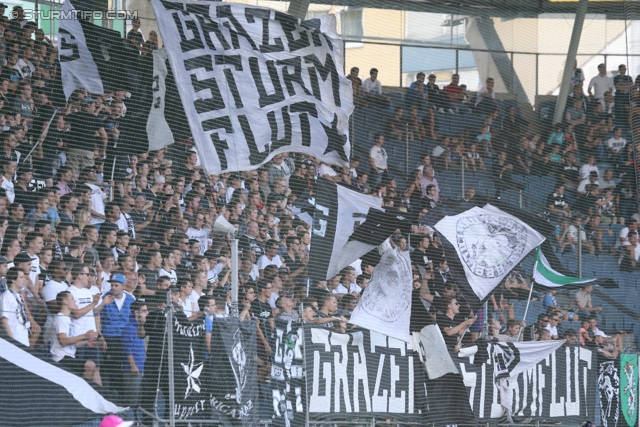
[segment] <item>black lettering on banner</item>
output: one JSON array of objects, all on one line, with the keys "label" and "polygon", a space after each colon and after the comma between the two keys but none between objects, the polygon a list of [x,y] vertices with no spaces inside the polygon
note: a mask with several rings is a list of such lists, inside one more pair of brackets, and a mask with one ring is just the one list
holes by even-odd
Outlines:
[{"label": "black lettering on banner", "polygon": [[315,47],[322,47],[322,42],[321,38],[325,40],[329,49],[333,51],[333,45],[330,39],[326,35],[321,32],[320,20],[316,19],[312,19],[310,20],[302,21],[300,26],[307,28],[312,37],[312,40]]},{"label": "black lettering on banner", "polygon": [[240,115],[237,117],[240,124],[246,140],[250,153],[249,160],[251,165],[261,164],[268,156],[270,154],[270,150],[269,145],[265,145],[265,151],[262,153],[259,152],[255,139],[255,137],[249,123],[248,119],[246,115]]},{"label": "black lettering on banner", "polygon": [[[232,10],[230,5],[224,5],[222,6],[216,6],[216,12],[217,16],[221,18],[226,18],[230,21],[224,23],[223,25],[229,29],[231,33],[232,39],[233,49],[239,49],[240,47],[238,37],[238,35],[242,36],[248,41],[252,48],[252,49],[257,51],[258,49],[255,43],[251,38],[247,32],[242,26],[238,20],[233,15]],[[232,24],[234,28],[230,28]]]},{"label": "black lettering on banner", "polygon": [[209,72],[213,70],[213,65],[211,55],[203,55],[183,60],[186,69],[188,71],[200,68],[204,68],[205,70]]},{"label": "black lettering on banner", "polygon": [[216,80],[214,77],[199,81],[196,74],[191,74],[190,77],[195,92],[197,93],[206,89],[210,89],[211,93],[211,98],[201,99],[196,99],[194,102],[194,106],[198,114],[210,111],[214,111],[222,109],[226,107],[224,100]]},{"label": "black lettering on banner", "polygon": [[255,57],[249,58],[250,70],[258,91],[259,97],[259,104],[261,108],[283,101],[285,97],[277,70],[274,61],[266,61],[267,69],[275,91],[275,93],[271,95],[267,94],[262,78],[262,72],[261,74],[259,59]]},{"label": "black lettering on banner", "polygon": [[307,147],[311,147],[311,136],[309,116],[311,116],[317,119],[318,115],[317,109],[315,104],[307,102],[300,102],[289,105],[289,110],[291,114],[299,113],[300,126],[302,135],[302,145]]},{"label": "black lettering on banner", "polygon": [[[310,46],[309,38],[307,32],[299,23],[298,19],[291,15],[276,11],[275,14],[275,20],[279,21],[288,41],[288,51],[293,52]],[[296,40],[293,33],[297,31],[299,34],[299,39]]]},{"label": "black lettering on banner", "polygon": [[[179,33],[181,41],[180,42],[180,46],[182,53],[197,49],[203,49],[204,47],[203,43],[199,36],[199,31],[197,27],[196,21],[190,20],[184,20],[179,17],[184,17],[184,13],[173,13],[172,15],[177,29]],[[188,39],[182,25],[183,21],[187,30],[191,30],[194,36],[192,39]]]},{"label": "black lettering on banner", "polygon": [[175,10],[182,11],[185,3],[173,2],[165,0],[160,0],[160,3],[164,6],[165,10],[169,11],[170,10]]},{"label": "black lettering on banner", "polygon": [[292,135],[292,127],[291,120],[288,109],[286,105],[281,108],[281,112],[284,123],[284,136],[282,139],[278,139],[278,124],[276,118],[275,111],[271,111],[267,113],[267,116],[271,131],[271,146],[270,151],[274,151],[284,146],[291,145]]},{"label": "black lettering on banner", "polygon": [[254,23],[256,18],[260,18],[262,21],[262,27],[263,31],[262,36],[262,42],[260,46],[260,52],[266,53],[269,52],[281,52],[285,50],[282,40],[279,38],[274,39],[275,44],[270,44],[269,24],[270,22],[270,10],[259,8],[246,8],[245,13],[246,18],[249,23]]},{"label": "black lettering on banner", "polygon": [[[323,65],[315,54],[308,55],[304,57],[305,63],[311,63],[323,81],[326,81],[329,75],[331,75],[332,93],[333,93],[334,103],[337,107],[341,107],[340,88],[339,75],[335,64],[331,55],[327,52],[324,65]],[[312,79],[312,88],[314,91],[314,96],[320,100],[319,92],[320,94],[319,84],[317,89],[313,85],[314,80]],[[312,72],[310,67],[309,72],[311,76]],[[315,81],[318,82],[317,77]]]},{"label": "black lettering on banner", "polygon": [[216,22],[211,20],[209,14],[209,5],[191,4],[187,4],[187,11],[191,12],[199,22],[203,34],[209,36],[204,38],[208,47],[213,50],[219,49],[214,45],[211,36],[212,32],[222,45],[223,50],[230,50],[231,46],[223,34],[219,24]]},{"label": "black lettering on banner", "polygon": [[[295,96],[295,90],[293,86],[294,82],[298,84],[303,90],[306,95],[312,95],[309,90],[305,87],[304,82],[302,76],[302,59],[300,57],[296,57],[277,61],[277,65],[284,65],[282,73],[284,82],[289,96]],[[292,65],[294,69],[293,73],[289,73],[288,68]]]},{"label": "black lettering on banner", "polygon": [[[201,122],[201,126],[204,132],[219,129],[224,129],[227,134],[234,134],[234,129],[229,116],[225,116],[217,118],[205,120]],[[211,133],[210,137],[219,159],[221,170],[226,170],[228,167],[228,163],[225,150],[231,149],[230,148],[227,141],[221,140],[218,133]]]},{"label": "black lettering on banner", "polygon": [[[236,108],[242,108],[244,107],[232,70],[228,68],[224,68],[223,72],[227,81],[227,83],[232,94]],[[215,61],[216,65],[233,65],[236,71],[243,71],[242,58],[240,55],[215,55]]]},{"label": "black lettering on banner", "polygon": [[[60,44],[60,49],[59,62],[70,62],[75,60],[80,59],[78,44],[74,36],[65,29],[59,28]],[[71,50],[71,54],[65,53],[63,52]]]},{"label": "black lettering on banner", "polygon": [[[301,25],[305,27],[309,28],[309,33],[311,37],[314,47],[322,47],[322,42],[320,36],[322,35],[320,31],[320,25],[319,20],[310,20],[308,21],[303,21]],[[333,50],[332,43],[325,37],[324,37],[327,41],[330,49]]]}]

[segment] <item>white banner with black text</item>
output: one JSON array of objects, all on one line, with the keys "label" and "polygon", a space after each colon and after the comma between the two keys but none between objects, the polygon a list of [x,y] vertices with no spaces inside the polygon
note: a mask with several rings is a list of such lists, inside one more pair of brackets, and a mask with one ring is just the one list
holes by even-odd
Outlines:
[{"label": "white banner with black text", "polygon": [[343,44],[335,34],[335,18],[329,16],[303,21],[291,15],[267,8],[241,4],[200,1],[173,2],[164,0],[151,1],[185,110],[204,169],[208,174],[256,169],[280,152],[305,152],[333,165],[348,166],[350,145],[347,134],[349,117],[354,110],[351,85],[343,73]]}]

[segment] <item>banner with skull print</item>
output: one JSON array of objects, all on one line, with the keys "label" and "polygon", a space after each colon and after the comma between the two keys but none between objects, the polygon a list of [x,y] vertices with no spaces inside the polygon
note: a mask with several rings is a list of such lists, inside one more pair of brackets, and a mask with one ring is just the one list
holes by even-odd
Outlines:
[{"label": "banner with skull print", "polygon": [[219,419],[223,425],[244,426],[252,426],[257,424],[258,420],[257,408],[258,392],[257,386],[258,382],[256,361],[256,321],[241,322],[235,317],[215,318],[212,334],[212,342],[216,344],[212,349],[207,378],[210,382],[210,399],[214,418]]},{"label": "banner with skull print", "polygon": [[602,356],[599,356],[600,362],[599,367],[598,384],[598,388],[600,399],[600,411],[601,425],[604,427],[617,427],[620,420],[620,375],[619,366],[620,362],[616,360],[606,359]]},{"label": "banner with skull print", "polygon": [[304,357],[303,348],[303,322],[298,322],[276,320],[275,341],[273,359],[271,366],[271,379],[273,406],[273,414],[272,425],[285,427],[296,426],[303,426],[305,422],[305,404],[306,400],[305,393]]}]

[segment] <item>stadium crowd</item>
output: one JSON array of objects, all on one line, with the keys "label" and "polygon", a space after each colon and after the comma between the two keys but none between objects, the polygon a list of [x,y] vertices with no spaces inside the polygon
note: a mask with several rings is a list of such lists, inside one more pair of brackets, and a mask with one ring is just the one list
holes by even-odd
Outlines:
[{"label": "stadium crowd", "polygon": [[[558,251],[575,251],[578,234],[589,253],[617,253],[623,269],[636,269],[640,256],[635,178],[638,150],[628,141],[640,97],[639,84],[626,75],[622,65],[616,78],[593,80],[584,94],[583,78],[574,81],[564,122],[547,130],[549,134],[533,133],[514,105],[504,111],[496,100],[492,78],[475,95],[469,94],[457,75],[441,91],[432,75],[419,74],[405,96],[406,105],[396,107],[382,133],[375,135],[367,160],[352,156],[350,167],[338,168],[306,155],[282,153],[257,170],[206,176],[190,139],[153,152],[130,152],[117,141],[138,94],[119,89],[101,95],[77,89],[66,103],[55,104],[55,82],[60,69],[56,48],[32,22],[7,18],[0,3],[1,42],[0,109],[2,180],[0,186],[0,314],[4,332],[26,346],[47,349],[54,361],[92,381],[119,389],[133,406],[140,400],[148,349],[144,339],[149,316],[164,306],[168,292],[190,321],[205,315],[208,337],[218,318],[227,314],[230,297],[230,249],[226,238],[212,234],[213,224],[220,215],[239,229],[240,255],[241,319],[258,318],[259,379],[268,380],[275,319],[302,320],[344,331],[350,315],[375,270],[376,260],[366,258],[325,281],[309,280],[310,225],[293,214],[296,200],[323,178],[382,199],[384,208],[409,214],[414,223],[412,235],[393,235],[392,244],[402,251],[410,251],[414,272],[412,331],[437,321],[452,351],[459,345],[458,338],[470,327],[469,340],[478,339],[485,314],[470,314],[450,276],[438,234],[416,220],[440,203],[471,203],[479,189],[467,188],[465,195],[443,194],[436,175],[463,167],[492,176],[496,195],[520,186],[513,175],[553,175],[558,181],[543,213],[559,225],[555,237]],[[529,291],[522,273],[512,271],[492,301],[491,336],[498,340],[567,338],[583,345],[593,345],[610,355],[622,350],[622,334],[605,335],[597,326],[599,308],[591,305],[589,286],[575,295],[573,307],[560,308],[553,293],[544,296],[545,312],[521,334],[509,298]],[[431,141],[434,150],[423,154],[402,189],[389,168],[384,138]],[[349,76],[358,108],[389,108],[391,98],[384,95],[375,68],[363,83],[354,67]],[[437,117],[469,112],[483,115],[478,131],[451,136],[437,135]],[[154,33],[144,39],[136,20],[122,47],[137,50],[141,58],[158,48]],[[612,232],[608,224],[624,224],[613,248],[603,244],[602,234]],[[584,321],[580,331],[558,330],[561,321]],[[207,352],[218,351],[209,337]]]}]

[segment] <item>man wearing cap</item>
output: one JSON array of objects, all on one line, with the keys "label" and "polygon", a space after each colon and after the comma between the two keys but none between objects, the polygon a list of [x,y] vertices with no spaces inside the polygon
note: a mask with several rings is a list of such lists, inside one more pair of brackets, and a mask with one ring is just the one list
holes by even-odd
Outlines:
[{"label": "man wearing cap", "polygon": [[107,345],[107,351],[105,357],[103,373],[105,377],[109,379],[111,387],[121,391],[123,386],[122,381],[122,365],[124,358],[122,343],[122,334],[126,326],[129,322],[131,314],[131,306],[134,301],[134,297],[124,292],[125,277],[119,273],[114,273],[110,279],[111,288],[104,296],[105,300],[108,296],[113,296],[113,302],[105,305],[101,313],[101,327],[103,335]]},{"label": "man wearing cap", "polygon": [[67,158],[65,165],[72,170],[74,177],[78,177],[80,171],[87,167],[91,167],[95,166],[93,146],[99,139],[103,153],[106,149],[108,138],[107,134],[99,118],[94,116],[95,106],[95,101],[87,96],[82,99],[82,111],[70,114],[66,117],[70,125],[70,137],[67,141],[67,146],[65,150]]},{"label": "man wearing cap", "polygon": [[594,337],[597,351],[599,354],[608,358],[613,359],[617,358],[619,354],[618,349],[612,348],[606,344],[608,336],[602,331],[599,330],[594,333]]}]

